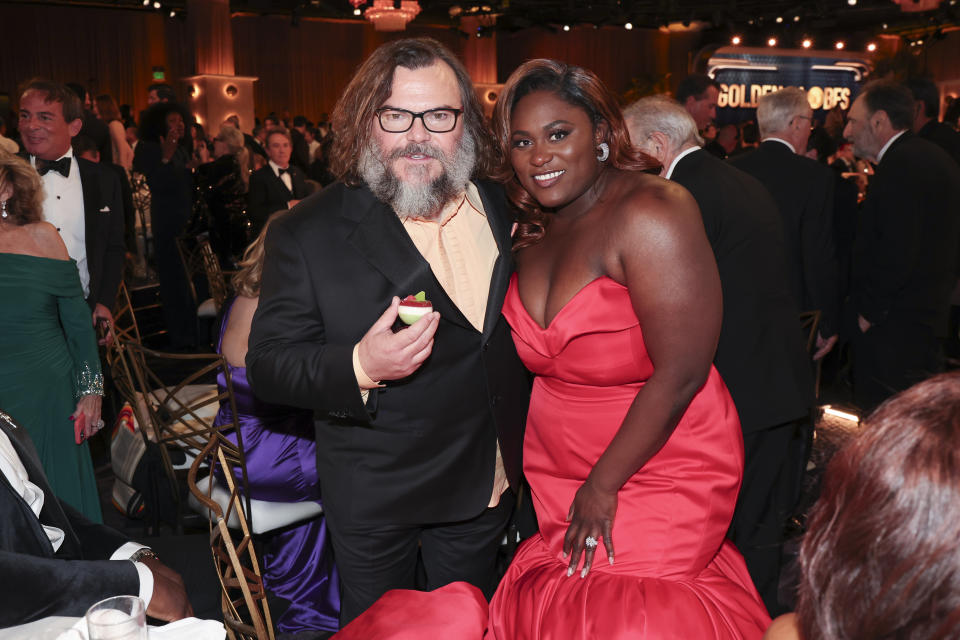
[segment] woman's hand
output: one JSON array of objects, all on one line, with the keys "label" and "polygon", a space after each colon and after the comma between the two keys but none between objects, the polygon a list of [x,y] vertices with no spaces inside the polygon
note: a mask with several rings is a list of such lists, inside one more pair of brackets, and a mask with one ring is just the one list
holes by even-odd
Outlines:
[{"label": "woman's hand", "polygon": [[[568,512],[567,520],[570,524],[564,537],[563,552],[564,558],[571,556],[566,575],[571,576],[576,571],[582,553],[584,560],[580,574],[581,578],[585,577],[591,568],[597,544],[601,539],[607,554],[608,562],[612,565],[614,561],[614,548],[612,538],[612,528],[618,505],[617,492],[606,492],[593,485],[589,478],[578,490]],[[593,544],[589,546],[585,542],[592,537]]]},{"label": "woman's hand", "polygon": [[75,428],[81,435],[82,440],[88,439],[100,430],[103,425],[101,421],[101,408],[102,396],[90,394],[82,397],[78,402],[74,414],[69,418],[74,422]]},{"label": "woman's hand", "polygon": [[161,157],[162,162],[167,163],[171,160],[177,148],[179,139],[175,132],[170,131],[167,136],[160,136],[160,142],[162,158]]}]

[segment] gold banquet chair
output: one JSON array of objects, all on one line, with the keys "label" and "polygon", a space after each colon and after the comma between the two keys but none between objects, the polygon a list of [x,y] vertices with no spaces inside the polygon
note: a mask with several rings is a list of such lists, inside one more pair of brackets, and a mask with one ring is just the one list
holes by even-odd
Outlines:
[{"label": "gold banquet chair", "polygon": [[[123,367],[127,369],[128,379],[127,388],[121,395],[128,395],[136,417],[148,439],[158,444],[163,467],[171,489],[176,509],[176,530],[181,531],[185,513],[178,478],[206,446],[212,436],[222,428],[226,430],[237,428],[235,420],[221,427],[213,425],[222,401],[229,403],[232,415],[236,416],[236,404],[231,377],[227,368],[225,389],[220,391],[216,383],[209,382],[224,367],[225,361],[219,354],[177,354],[154,351],[135,342],[121,341]],[[180,449],[186,458],[184,463],[175,464],[170,452]],[[172,384],[165,382],[172,375],[180,379]]]},{"label": "gold banquet chair", "polygon": [[[274,640],[274,630],[259,563],[254,546],[243,495],[249,494],[240,487],[246,485],[246,473],[241,446],[233,444],[221,432],[214,432],[200,454],[191,465],[187,479],[191,497],[197,501],[208,515],[211,552],[221,587],[221,603],[227,635],[232,640]],[[211,491],[222,486],[220,482],[197,482],[200,469],[207,467],[212,475],[219,471],[225,480],[227,499],[223,502],[214,498]],[[236,481],[236,470],[240,470],[241,482]]]},{"label": "gold banquet chair", "polygon": [[[188,281],[191,293],[197,308],[197,318],[216,318],[228,296],[228,288],[218,260],[206,233],[193,237],[189,236],[176,238],[177,247]],[[207,281],[209,290],[210,298],[200,301],[196,286],[197,279],[202,276]]]}]

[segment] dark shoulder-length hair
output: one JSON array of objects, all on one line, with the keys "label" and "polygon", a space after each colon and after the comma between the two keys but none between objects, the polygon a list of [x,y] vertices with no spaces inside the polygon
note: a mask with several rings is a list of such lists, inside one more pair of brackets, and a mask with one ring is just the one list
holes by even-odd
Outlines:
[{"label": "dark shoulder-length hair", "polygon": [[930,640],[960,637],[960,545],[957,540],[960,529],[960,371],[933,377],[891,398],[868,417],[859,436],[834,456],[827,468],[821,496],[812,511],[800,556],[803,574],[796,613],[804,640],[840,640],[896,638]]},{"label": "dark shoulder-length hair", "polygon": [[585,111],[596,129],[601,123],[607,123],[608,131],[605,140],[609,146],[609,163],[616,168],[626,170],[646,170],[659,166],[656,161],[633,147],[619,106],[615,97],[591,70],[550,59],[534,59],[523,64],[514,71],[507,81],[494,108],[493,121],[494,136],[498,146],[500,163],[495,177],[505,183],[508,196],[520,212],[514,243],[514,250],[534,244],[542,238],[546,230],[548,217],[536,201],[522,186],[516,177],[510,159],[511,120],[514,108],[523,97],[539,91],[550,92],[566,102]]},{"label": "dark shoulder-length hair", "polygon": [[185,148],[189,154],[193,151],[192,132],[193,117],[185,106],[174,102],[165,103],[156,103],[147,108],[142,114],[138,129],[140,140],[147,142],[160,142],[160,136],[167,136],[167,116],[174,111],[180,114],[184,122],[184,134],[178,144]]},{"label": "dark shoulder-length hair", "polygon": [[485,123],[483,111],[469,75],[464,66],[452,52],[436,40],[429,38],[411,38],[397,40],[380,46],[362,64],[354,75],[334,109],[331,120],[334,139],[329,161],[332,173],[340,180],[351,186],[358,186],[362,181],[358,164],[362,151],[371,143],[371,127],[376,125],[375,113],[391,95],[394,72],[398,66],[413,70],[428,67],[439,61],[448,64],[456,76],[462,102],[464,134],[472,136],[476,144],[477,154],[472,178],[483,178],[491,176],[495,164],[492,157],[493,143]]},{"label": "dark shoulder-length hair", "polygon": [[18,226],[38,222],[42,219],[43,187],[40,176],[30,163],[0,148],[0,189],[9,185],[12,189],[12,194],[6,202],[6,211],[9,221]]},{"label": "dark shoulder-length hair", "polygon": [[101,94],[96,96],[95,101],[98,111],[101,120],[108,123],[117,120],[121,120],[121,116],[119,108],[114,98],[108,94]]}]

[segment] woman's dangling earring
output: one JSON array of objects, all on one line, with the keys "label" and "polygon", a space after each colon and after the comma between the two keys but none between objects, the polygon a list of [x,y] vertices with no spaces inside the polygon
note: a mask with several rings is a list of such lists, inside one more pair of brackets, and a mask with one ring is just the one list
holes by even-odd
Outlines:
[{"label": "woman's dangling earring", "polygon": [[7,208],[7,200],[2,200],[4,201],[0,201],[0,218],[7,219],[9,216]]},{"label": "woman's dangling earring", "polygon": [[610,152],[609,146],[607,142],[602,142],[597,147],[599,151],[597,158],[601,162],[605,162],[609,158]]}]

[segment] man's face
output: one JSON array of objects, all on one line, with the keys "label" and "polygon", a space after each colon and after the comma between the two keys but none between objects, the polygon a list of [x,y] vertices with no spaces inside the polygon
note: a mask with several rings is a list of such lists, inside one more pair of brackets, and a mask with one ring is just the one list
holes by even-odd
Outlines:
[{"label": "man's face", "polygon": [[267,141],[266,151],[269,158],[282,169],[288,167],[292,151],[290,140],[288,140],[286,136],[276,133],[270,135]]},{"label": "man's face", "polygon": [[152,105],[161,102],[156,90],[149,90],[147,100],[148,105]]},{"label": "man's face", "polygon": [[28,153],[42,160],[57,160],[69,151],[72,138],[77,135],[82,127],[82,119],[77,119],[67,123],[63,114],[63,104],[59,102],[46,102],[46,93],[30,90],[21,96],[19,116],[19,126],[24,147]]},{"label": "man's face", "polygon": [[853,145],[853,151],[856,155],[864,158],[875,159],[882,145],[878,144],[877,138],[870,122],[870,115],[862,97],[856,99],[851,108],[847,118],[847,123],[843,131],[843,135]]},{"label": "man's face", "polygon": [[719,92],[714,86],[709,86],[700,99],[693,96],[688,97],[684,106],[693,118],[699,131],[704,130],[716,117],[716,111],[719,94]]},{"label": "man's face", "polygon": [[[410,129],[402,133],[390,133],[383,130],[375,116],[371,124],[373,137],[390,171],[402,182],[413,184],[425,184],[437,179],[443,171],[443,165],[437,155],[430,152],[430,148],[434,148],[447,158],[452,157],[460,142],[463,132],[462,119],[458,119],[456,126],[452,131],[444,133],[433,133],[426,129],[421,118],[415,119]],[[445,63],[437,61],[434,65],[413,70],[398,66],[394,73],[391,94],[382,106],[406,110],[416,113],[442,107],[462,109],[459,87],[453,70]]]}]

